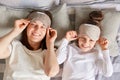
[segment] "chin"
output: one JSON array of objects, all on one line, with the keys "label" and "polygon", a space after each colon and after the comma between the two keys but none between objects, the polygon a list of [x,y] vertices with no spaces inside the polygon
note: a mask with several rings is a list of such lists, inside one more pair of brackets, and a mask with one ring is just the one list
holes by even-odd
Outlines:
[{"label": "chin", "polygon": [[90,50],[82,50],[82,52],[88,52]]},{"label": "chin", "polygon": [[34,39],[30,41],[34,42],[41,42],[43,40],[36,39]]},{"label": "chin", "polygon": [[80,49],[84,52],[87,52],[91,50],[92,49],[88,49],[82,48]]}]

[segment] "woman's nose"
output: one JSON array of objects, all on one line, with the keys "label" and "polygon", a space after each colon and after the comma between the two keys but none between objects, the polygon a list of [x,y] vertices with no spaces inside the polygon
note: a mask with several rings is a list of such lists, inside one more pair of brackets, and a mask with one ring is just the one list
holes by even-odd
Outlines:
[{"label": "woman's nose", "polygon": [[38,25],[35,26],[35,31],[40,31],[40,29]]}]

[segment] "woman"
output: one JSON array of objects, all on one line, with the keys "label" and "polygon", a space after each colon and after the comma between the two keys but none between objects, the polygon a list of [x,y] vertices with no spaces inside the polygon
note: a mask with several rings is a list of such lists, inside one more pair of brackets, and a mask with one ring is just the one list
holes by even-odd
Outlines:
[{"label": "woman", "polygon": [[[58,73],[59,69],[59,67],[54,50],[54,42],[57,36],[57,31],[51,28],[50,29],[51,21],[51,20],[49,16],[43,12],[39,12],[35,11],[30,14],[27,19],[24,19],[16,20],[15,23],[13,30],[6,35],[0,38],[0,58],[2,59],[6,59],[6,68],[4,74],[4,80],[49,80],[50,78],[50,77],[54,76]],[[22,31],[24,35],[20,41],[13,39],[18,36]],[[46,44],[43,43],[46,42]]]}]

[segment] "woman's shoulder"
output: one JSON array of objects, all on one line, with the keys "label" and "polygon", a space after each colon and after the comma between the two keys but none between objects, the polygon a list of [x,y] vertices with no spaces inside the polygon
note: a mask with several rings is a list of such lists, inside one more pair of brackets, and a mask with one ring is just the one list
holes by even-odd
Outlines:
[{"label": "woman's shoulder", "polygon": [[22,45],[22,44],[19,40],[15,39],[13,41],[12,39],[11,45]]}]

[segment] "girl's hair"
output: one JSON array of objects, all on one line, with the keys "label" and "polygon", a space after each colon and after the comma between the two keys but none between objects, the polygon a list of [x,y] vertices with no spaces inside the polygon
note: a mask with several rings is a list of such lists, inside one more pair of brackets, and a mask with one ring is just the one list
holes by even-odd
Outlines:
[{"label": "girl's hair", "polygon": [[[86,24],[90,24],[98,26],[100,29],[101,30],[102,30],[101,27],[101,21],[102,21],[104,17],[102,11],[93,11],[89,13],[89,19],[84,23]],[[76,45],[78,45],[78,38],[76,41]]]},{"label": "girl's hair", "polygon": [[[33,50],[33,49],[30,45],[28,41],[27,34],[27,27],[22,33],[21,40],[20,40],[22,44],[28,48],[28,49]],[[46,35],[42,41],[41,40],[41,45],[38,47],[43,49],[42,50],[46,49],[47,48],[46,45]],[[49,11],[41,11],[39,12],[43,12],[46,13],[50,18],[52,23],[52,19],[51,14]],[[31,13],[34,12],[33,10]]]},{"label": "girl's hair", "polygon": [[91,11],[93,12],[89,13],[89,18],[87,22],[89,24],[97,25],[97,26],[101,27],[101,21],[102,21],[104,17],[102,11]]}]

